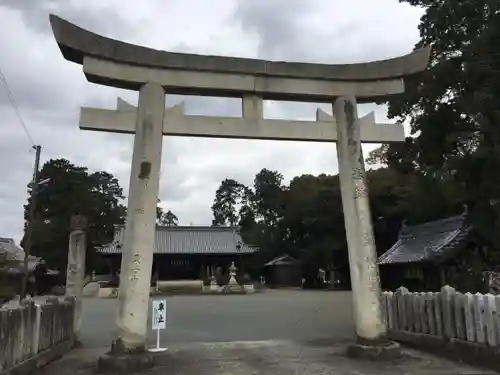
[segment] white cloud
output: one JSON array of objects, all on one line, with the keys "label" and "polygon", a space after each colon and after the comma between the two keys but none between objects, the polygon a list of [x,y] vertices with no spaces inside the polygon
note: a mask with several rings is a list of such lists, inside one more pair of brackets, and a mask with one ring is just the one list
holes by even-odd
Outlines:
[{"label": "white cloud", "polygon": [[[75,164],[88,166],[92,170],[105,170],[117,176],[123,188],[128,191],[132,136],[86,132],[77,129],[79,109],[81,105],[114,108],[117,95],[133,103],[137,101],[137,93],[89,84],[86,80],[80,66],[64,60],[52,36],[47,13],[53,12],[83,27],[110,37],[155,48],[196,53],[285,60],[342,63],[366,61],[396,56],[410,52],[418,38],[417,26],[421,10],[389,0],[352,0],[348,2],[328,2],[320,0],[227,0],[209,1],[199,0],[147,1],[135,2],[86,0],[84,8],[81,2],[36,0],[38,2],[0,0],[0,34],[9,36],[0,39],[0,64],[35,142],[43,145],[42,162],[52,158],[66,158]],[[164,137],[161,185],[162,206],[174,210],[182,224],[209,224],[211,220],[210,206],[216,189],[223,178],[231,177],[250,185],[255,174],[262,168],[277,169],[288,180],[303,173],[337,173],[336,148],[329,144]],[[3,90],[0,90],[0,153],[0,206],[0,236],[21,238],[23,225],[23,205],[26,201],[26,185],[31,176],[34,153],[28,153],[30,145]],[[204,98],[166,97],[169,106],[182,99],[186,100],[188,114],[240,115],[239,100]],[[315,104],[266,103],[266,117],[303,119],[314,119]],[[376,108],[378,121],[386,120],[384,107],[365,105],[359,109],[360,115]]]}]

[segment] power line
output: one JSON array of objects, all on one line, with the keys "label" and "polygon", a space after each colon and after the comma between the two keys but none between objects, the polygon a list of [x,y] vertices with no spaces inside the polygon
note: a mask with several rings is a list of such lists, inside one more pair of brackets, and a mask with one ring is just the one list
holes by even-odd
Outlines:
[{"label": "power line", "polygon": [[11,103],[14,108],[18,118],[32,146],[35,147],[35,143],[24,121],[20,111],[17,105],[8,83],[0,67],[0,80],[5,88],[8,97]]}]

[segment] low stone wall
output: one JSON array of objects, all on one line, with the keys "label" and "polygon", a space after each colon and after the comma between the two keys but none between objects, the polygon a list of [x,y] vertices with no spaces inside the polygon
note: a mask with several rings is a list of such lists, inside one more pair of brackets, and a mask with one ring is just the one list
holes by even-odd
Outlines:
[{"label": "low stone wall", "polygon": [[444,286],[440,292],[410,293],[406,288],[402,287],[395,292],[382,292],[382,307],[390,338],[411,345],[458,360],[477,365],[487,366],[496,370],[500,370],[500,295],[461,293],[449,286]]},{"label": "low stone wall", "polygon": [[74,342],[73,316],[74,312],[74,300],[69,298],[64,300],[53,298],[42,304],[36,304],[32,301],[26,301],[17,306],[11,306],[0,309],[0,374],[26,374],[46,364],[70,350]]},{"label": "low stone wall", "polygon": [[101,298],[117,298],[118,296],[118,287],[104,287],[106,288],[101,287],[98,292],[98,297]]},{"label": "low stone wall", "polygon": [[226,285],[222,286],[214,285],[203,285],[203,293],[206,294],[227,295],[230,294],[252,294],[256,292],[255,288],[253,284],[249,284],[245,285],[241,285],[231,286]]},{"label": "low stone wall", "polygon": [[203,286],[203,280],[169,280],[167,281],[158,281],[158,285],[152,288],[152,293],[167,294],[198,294],[202,292]]}]

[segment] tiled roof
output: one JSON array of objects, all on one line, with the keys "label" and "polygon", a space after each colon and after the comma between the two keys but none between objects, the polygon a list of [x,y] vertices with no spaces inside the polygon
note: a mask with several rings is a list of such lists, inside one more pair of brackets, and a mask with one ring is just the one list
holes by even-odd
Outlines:
[{"label": "tiled roof", "polygon": [[432,261],[439,259],[446,258],[452,255],[464,245],[471,228],[466,222],[467,212],[463,214],[435,221],[413,226],[408,226],[404,225],[400,231],[398,241],[386,252],[378,258],[378,263],[382,265],[386,264],[409,263],[413,262]]},{"label": "tiled roof", "polygon": [[13,239],[11,238],[1,238],[0,236],[0,254],[5,254],[8,260],[23,260],[24,258],[24,251],[16,245]]},{"label": "tiled roof", "polygon": [[[255,252],[256,248],[243,243],[242,239],[238,232],[239,227],[213,227],[191,226],[157,226],[156,230],[155,247],[154,253],[159,254],[247,254]],[[124,225],[116,226],[113,242],[96,250],[104,254],[116,254],[121,253],[123,245]]]}]

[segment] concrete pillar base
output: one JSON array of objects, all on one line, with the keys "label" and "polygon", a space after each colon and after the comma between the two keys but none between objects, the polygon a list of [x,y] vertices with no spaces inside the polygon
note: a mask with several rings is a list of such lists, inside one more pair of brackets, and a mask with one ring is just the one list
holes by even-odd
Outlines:
[{"label": "concrete pillar base", "polygon": [[135,373],[147,370],[155,366],[157,354],[146,352],[142,352],[140,353],[133,353],[121,355],[113,354],[110,353],[100,356],[97,363],[97,368],[100,373],[120,374]]},{"label": "concrete pillar base", "polygon": [[403,355],[400,345],[396,342],[385,340],[379,340],[371,342],[366,340],[357,340],[359,341],[348,346],[347,350],[347,354],[349,357],[374,361],[389,361],[401,358]]}]

